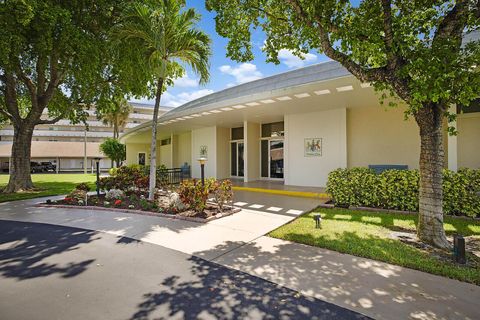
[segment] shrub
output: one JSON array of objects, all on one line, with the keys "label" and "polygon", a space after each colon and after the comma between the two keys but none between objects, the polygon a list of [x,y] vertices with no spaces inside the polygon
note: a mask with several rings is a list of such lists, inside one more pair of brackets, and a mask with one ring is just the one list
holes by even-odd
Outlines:
[{"label": "shrub", "polygon": [[91,190],[90,186],[86,183],[80,183],[76,185],[75,189],[78,190],[82,190],[86,192],[89,192]]},{"label": "shrub", "polygon": [[186,207],[193,210],[197,212],[203,212],[206,206],[206,203],[208,199],[210,182],[207,179],[205,182],[205,186],[202,186],[201,181],[194,179],[182,181],[179,188],[178,193],[182,202],[184,203]]},{"label": "shrub", "polygon": [[[364,168],[354,168],[350,169],[339,169],[332,171],[329,175],[327,185],[327,191],[336,205],[344,207],[353,206],[363,206],[414,211],[418,211],[419,177],[419,170],[388,170],[376,175],[372,170]],[[444,213],[449,214],[464,215],[472,217],[480,216],[480,170],[462,169],[457,172],[447,170],[443,172]]]},{"label": "shrub", "polygon": [[[135,189],[139,189],[145,188],[145,179],[148,179],[144,172],[143,167],[138,165],[131,165],[129,166],[124,166],[117,168],[116,174],[114,176],[104,177],[100,179],[99,186],[101,190],[119,189],[125,191]],[[146,184],[148,188],[148,180]]]},{"label": "shrub", "polygon": [[69,193],[65,199],[68,202],[67,198],[71,199],[70,202],[74,202],[77,203],[80,201],[84,202],[86,197],[87,193],[86,191],[77,189],[74,189],[73,191]]},{"label": "shrub", "polygon": [[116,176],[118,169],[119,168],[113,167],[108,170],[110,171],[108,171],[110,176]]},{"label": "shrub", "polygon": [[215,200],[218,206],[220,211],[223,211],[224,205],[233,199],[233,197],[232,184],[230,180],[215,180],[210,187],[210,190],[214,195]]},{"label": "shrub", "polygon": [[108,200],[119,200],[123,199],[125,195],[123,191],[119,189],[111,189],[106,193],[105,198]]}]

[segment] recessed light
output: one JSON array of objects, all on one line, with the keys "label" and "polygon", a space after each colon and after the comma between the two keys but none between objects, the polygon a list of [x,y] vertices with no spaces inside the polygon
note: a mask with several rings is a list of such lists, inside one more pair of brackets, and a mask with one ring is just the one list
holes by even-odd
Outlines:
[{"label": "recessed light", "polygon": [[339,92],[342,92],[349,91],[353,90],[353,86],[349,85],[347,86],[338,87],[335,89]]},{"label": "recessed light", "polygon": [[280,101],[285,101],[292,100],[292,98],[288,96],[284,96],[280,97],[275,98]]},{"label": "recessed light", "polygon": [[209,112],[202,112],[202,115],[208,115],[212,113]]},{"label": "recessed light", "polygon": [[322,95],[329,94],[332,92],[328,89],[324,89],[324,90],[315,91],[313,92],[317,95]]},{"label": "recessed light", "polygon": [[201,117],[201,114],[192,114],[192,117]]},{"label": "recessed light", "polygon": [[243,105],[234,105],[236,106],[232,106],[232,108],[237,109],[242,109],[247,107]]},{"label": "recessed light", "polygon": [[303,98],[310,97],[310,94],[308,93],[302,93],[298,94],[293,95],[298,98]]},{"label": "recessed light", "polygon": [[191,119],[194,117],[192,116],[186,116],[183,118],[187,119]]},{"label": "recessed light", "polygon": [[209,112],[214,113],[220,113],[223,111],[219,110],[212,110]]},{"label": "recessed light", "polygon": [[221,108],[221,110],[226,111],[232,111],[233,109],[234,108],[226,107],[225,108]]},{"label": "recessed light", "polygon": [[265,100],[261,100],[262,103],[267,104],[273,103],[276,101],[272,99],[267,99]]},{"label": "recessed light", "polygon": [[248,106],[256,106],[261,105],[257,102],[250,102],[245,104]]}]

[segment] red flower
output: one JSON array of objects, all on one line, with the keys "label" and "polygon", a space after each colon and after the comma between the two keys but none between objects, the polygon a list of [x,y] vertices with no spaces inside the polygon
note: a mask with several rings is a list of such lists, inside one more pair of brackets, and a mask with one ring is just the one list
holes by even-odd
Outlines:
[{"label": "red flower", "polygon": [[64,200],[68,202],[72,201],[73,199],[70,197],[65,197]]},{"label": "red flower", "polygon": [[122,200],[119,200],[119,199],[115,201],[114,204],[116,206],[118,206],[122,204]]}]

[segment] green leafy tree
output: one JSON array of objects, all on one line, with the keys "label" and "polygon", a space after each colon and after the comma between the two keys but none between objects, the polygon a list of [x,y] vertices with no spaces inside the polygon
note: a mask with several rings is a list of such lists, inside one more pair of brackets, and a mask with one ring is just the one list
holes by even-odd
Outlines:
[{"label": "green leafy tree", "polygon": [[[128,66],[130,55],[120,56],[114,50],[110,35],[111,28],[115,25],[128,1],[106,0],[99,1],[93,0],[78,1],[62,0],[2,0],[0,4],[0,114],[10,122],[14,131],[11,170],[8,184],[3,192],[14,192],[33,188],[30,172],[31,139],[35,126],[52,124],[63,118],[69,119],[74,123],[85,120],[87,115],[84,109],[104,95],[110,96],[112,91],[120,92],[122,88],[134,88],[136,81],[131,77],[121,77],[132,70],[134,66]],[[118,66],[120,62],[124,63],[123,67]]]},{"label": "green leafy tree", "polygon": [[108,125],[113,128],[113,138],[118,140],[120,131],[124,129],[127,123],[129,116],[132,111],[132,106],[123,98],[114,98],[107,103],[104,107],[97,110],[97,115],[102,121],[106,125]]},{"label": "green leafy tree", "polygon": [[155,97],[155,103],[153,117],[150,156],[150,175],[149,200],[154,198],[156,175],[156,144],[158,113],[162,94],[168,85],[172,85],[174,79],[183,75],[187,66],[200,76],[200,83],[205,83],[209,78],[210,37],[195,27],[200,17],[194,10],[185,8],[185,1],[179,0],[151,0],[136,3],[131,7],[118,31],[119,38],[128,41],[128,47],[138,48],[140,56],[138,63],[138,72],[144,72],[150,76],[150,95]]},{"label": "green leafy tree", "polygon": [[365,0],[354,3],[346,0],[289,0],[283,1],[261,0],[206,0],[207,9],[216,12],[216,30],[221,36],[229,38],[226,55],[238,61],[247,61],[253,58],[251,36],[252,29],[261,28],[267,36],[263,49],[267,56],[267,61],[278,63],[278,52],[282,49],[288,49],[300,57],[311,50],[316,50],[337,61],[362,82],[372,82],[376,89],[384,93],[389,93],[404,101],[408,106],[407,114],[415,119],[419,128],[421,144],[420,165],[419,218],[417,232],[420,239],[442,248],[450,247],[443,228],[442,193],[442,170],[444,163],[444,149],[442,143],[442,119],[453,120],[456,115],[449,113],[449,106],[460,103],[466,105],[479,94],[480,74],[476,69],[480,58],[480,46],[477,40],[462,46],[462,35],[479,28],[480,0],[439,1],[435,0],[414,1],[408,0]]},{"label": "green leafy tree", "polygon": [[107,138],[99,147],[101,152],[106,156],[116,163],[117,167],[120,166],[121,162],[125,160],[126,158],[126,146],[118,141],[117,139],[113,138]]}]

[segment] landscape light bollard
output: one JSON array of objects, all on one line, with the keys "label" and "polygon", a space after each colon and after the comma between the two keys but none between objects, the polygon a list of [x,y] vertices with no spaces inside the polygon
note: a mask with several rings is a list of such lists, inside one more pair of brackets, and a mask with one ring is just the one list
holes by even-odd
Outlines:
[{"label": "landscape light bollard", "polygon": [[95,158],[96,164],[96,187],[97,197],[101,196],[100,195],[99,183],[100,173],[100,165],[99,167],[100,162],[100,158]]},{"label": "landscape light bollard", "polygon": [[316,224],[316,228],[321,228],[321,215],[319,214],[315,214],[313,218],[314,219]]},{"label": "landscape light bollard", "polygon": [[205,184],[205,174],[204,172],[205,164],[207,160],[206,158],[202,157],[197,160],[199,161],[201,168],[201,181],[203,187]]},{"label": "landscape light bollard", "polygon": [[460,264],[464,264],[466,263],[465,244],[465,240],[463,236],[459,235],[454,235],[454,245],[453,250],[455,262]]}]

